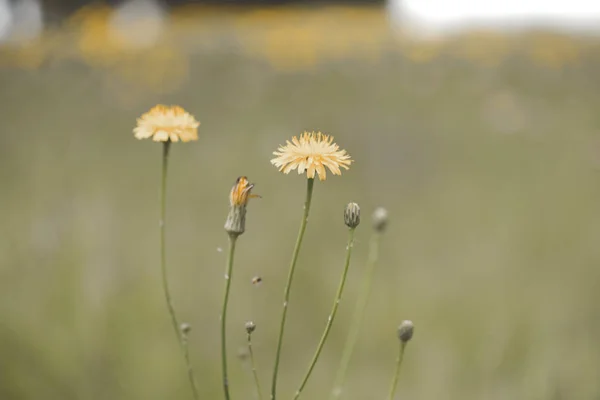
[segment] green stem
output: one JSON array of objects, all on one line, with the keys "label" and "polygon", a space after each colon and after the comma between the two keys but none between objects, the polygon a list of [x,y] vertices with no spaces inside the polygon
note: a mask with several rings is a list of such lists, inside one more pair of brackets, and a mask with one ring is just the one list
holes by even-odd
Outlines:
[{"label": "green stem", "polygon": [[271,392],[271,400],[276,400],[276,395],[277,381],[279,365],[285,326],[291,286],[296,265],[307,223],[311,204],[314,183],[314,179],[310,178],[307,181],[307,188],[303,214],[300,227],[294,249],[289,271],[286,285],[284,291],[284,295],[283,310],[280,325],[278,341],[276,351],[276,355],[273,374]]},{"label": "green stem", "polygon": [[397,385],[399,378],[400,370],[402,363],[404,355],[405,348],[406,346],[406,342],[400,341],[400,345],[398,354],[396,362],[396,366],[393,379],[391,385],[389,393],[388,400],[393,400]]},{"label": "green stem", "polygon": [[251,338],[251,334],[247,334],[247,337],[248,347],[252,370],[256,386],[259,400],[262,400],[262,392],[255,362],[253,351]]},{"label": "green stem", "polygon": [[188,376],[193,393],[194,399],[199,399],[188,349],[187,344],[181,334],[179,324],[175,312],[169,289],[166,262],[166,203],[168,159],[171,141],[168,141],[163,143],[162,165],[161,188],[161,195],[160,218],[159,222],[160,232],[161,269],[163,289],[168,310],[175,333],[177,337],[185,359],[188,371]]},{"label": "green stem", "polygon": [[352,251],[354,244],[354,238],[355,228],[350,228],[346,253],[345,265],[343,272],[337,291],[330,315],[327,322],[326,326],[311,362],[299,388],[296,392],[293,399],[295,400],[299,398],[301,393],[305,386],[314,368],[326,341],[336,315],[343,292],[349,268]]},{"label": "green stem", "polygon": [[166,235],[165,231],[166,225],[166,194],[167,180],[168,158],[170,146],[170,142],[166,141],[163,146],[163,150],[161,188],[161,198],[160,219],[159,223],[160,229],[161,266],[162,280],[164,293],[173,328],[178,339],[180,339],[179,325],[177,320],[170,293],[168,284],[168,280],[166,264]]},{"label": "green stem", "polygon": [[189,352],[188,339],[187,334],[182,334],[182,345],[187,366],[188,376],[193,393],[194,399],[198,400],[199,398],[198,392],[195,380]]},{"label": "green stem", "polygon": [[222,381],[225,399],[230,400],[227,366],[226,337],[226,319],[228,304],[231,281],[232,281],[232,273],[235,248],[238,234],[232,233],[229,236],[229,250],[226,263],[225,286],[224,298],[223,303],[221,317],[221,346],[222,368]]},{"label": "green stem", "polygon": [[363,284],[355,308],[348,336],[345,343],[339,368],[336,377],[333,391],[330,398],[335,399],[340,397],[345,380],[349,364],[359,336],[360,330],[370,295],[375,268],[378,260],[381,232],[376,232],[371,236],[367,266],[362,279]]}]

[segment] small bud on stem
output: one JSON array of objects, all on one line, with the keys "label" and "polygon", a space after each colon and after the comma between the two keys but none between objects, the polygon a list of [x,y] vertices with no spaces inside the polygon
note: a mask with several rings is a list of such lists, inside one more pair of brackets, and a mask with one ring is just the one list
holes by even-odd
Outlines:
[{"label": "small bud on stem", "polygon": [[378,232],[382,232],[387,228],[388,220],[388,212],[386,209],[382,207],[378,207],[374,212],[372,218],[373,228]]},{"label": "small bud on stem", "polygon": [[249,335],[253,333],[256,328],[256,324],[252,321],[248,321],[247,323],[246,321],[245,327],[246,331]]},{"label": "small bud on stem", "polygon": [[356,203],[349,203],[346,207],[344,213],[344,221],[346,225],[350,228],[355,228],[359,225],[360,221],[360,206]]},{"label": "small bud on stem", "polygon": [[414,325],[412,321],[408,320],[405,320],[399,325],[398,330],[398,338],[404,343],[410,341],[413,336],[414,332]]}]

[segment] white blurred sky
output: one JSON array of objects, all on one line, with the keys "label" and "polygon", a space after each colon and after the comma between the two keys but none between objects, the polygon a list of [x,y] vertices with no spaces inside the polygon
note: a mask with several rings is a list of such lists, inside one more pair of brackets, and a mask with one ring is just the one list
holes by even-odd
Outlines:
[{"label": "white blurred sky", "polygon": [[14,2],[7,0],[0,0],[0,43],[7,41],[20,42],[34,39],[43,31],[43,12],[41,4],[39,0],[18,0]]},{"label": "white blurred sky", "polygon": [[456,29],[460,30],[475,27],[534,27],[538,26],[572,30],[580,30],[600,32],[600,0],[387,0],[393,20],[399,25],[407,23],[427,30],[440,31]]}]

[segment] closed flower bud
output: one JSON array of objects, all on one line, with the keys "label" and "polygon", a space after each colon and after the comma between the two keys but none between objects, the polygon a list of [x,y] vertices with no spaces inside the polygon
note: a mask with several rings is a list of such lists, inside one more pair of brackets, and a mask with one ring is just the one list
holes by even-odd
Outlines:
[{"label": "closed flower bud", "polygon": [[180,329],[183,334],[186,335],[191,331],[191,325],[188,323],[183,323],[180,325]]},{"label": "closed flower bud", "polygon": [[238,236],[245,232],[246,207],[250,198],[261,197],[250,193],[254,185],[250,183],[246,177],[242,176],[237,179],[235,184],[230,191],[230,210],[224,227],[227,233],[231,235]]},{"label": "closed flower bud", "polygon": [[358,204],[354,203],[349,203],[345,209],[344,216],[344,220],[346,225],[351,228],[355,228],[359,225],[360,221],[360,208]]},{"label": "closed flower bud", "polygon": [[404,343],[406,343],[412,339],[414,331],[414,325],[412,321],[408,320],[405,320],[399,325],[398,330],[398,336],[400,340]]},{"label": "closed flower bud", "polygon": [[256,324],[252,321],[248,321],[247,323],[246,321],[245,327],[246,331],[249,335],[253,333],[256,328]]},{"label": "closed flower bud", "polygon": [[382,207],[378,207],[374,212],[372,218],[373,228],[378,232],[382,232],[386,229],[388,222],[388,213],[386,209]]}]

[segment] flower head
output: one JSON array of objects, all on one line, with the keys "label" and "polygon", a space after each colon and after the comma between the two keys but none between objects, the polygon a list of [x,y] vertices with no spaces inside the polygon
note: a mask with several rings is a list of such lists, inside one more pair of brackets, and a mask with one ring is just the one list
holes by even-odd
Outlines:
[{"label": "flower head", "polygon": [[180,326],[180,331],[185,335],[187,335],[191,330],[191,325],[188,323],[182,323]]},{"label": "flower head", "polygon": [[137,125],[134,129],[134,134],[137,139],[143,139],[152,138],[153,141],[160,142],[176,142],[181,141],[185,142],[198,140],[197,129],[200,124],[195,118],[181,107],[177,106],[157,105],[137,119]]},{"label": "flower head", "polygon": [[245,232],[245,228],[246,207],[250,198],[260,197],[259,195],[251,194],[254,184],[251,184],[245,176],[240,176],[236,181],[230,192],[229,198],[230,200],[230,210],[225,223],[225,230],[229,235],[238,236]]},{"label": "flower head", "polygon": [[406,343],[410,341],[413,336],[414,332],[414,325],[412,321],[408,320],[405,320],[399,325],[397,335],[398,333],[398,337],[402,343]]},{"label": "flower head", "polygon": [[251,194],[254,184],[251,184],[245,176],[242,176],[237,178],[236,182],[232,188],[230,192],[230,206],[245,206],[250,198],[257,198],[261,195]]},{"label": "flower head", "polygon": [[360,206],[356,203],[349,203],[346,207],[344,213],[344,220],[346,225],[350,228],[355,228],[359,225],[360,221]]},{"label": "flower head", "polygon": [[249,321],[245,323],[245,328],[248,335],[252,334],[256,328],[256,324],[252,321]]},{"label": "flower head", "polygon": [[326,166],[335,175],[341,175],[341,168],[348,169],[352,161],[345,150],[340,150],[338,145],[333,142],[333,137],[317,132],[304,132],[299,139],[294,136],[291,142],[287,140],[287,144],[279,147],[277,152],[272,153],[278,157],[271,160],[271,163],[281,171],[286,174],[297,168],[299,174],[307,173],[307,177],[313,179],[317,173],[321,181],[326,179]]},{"label": "flower head", "polygon": [[388,217],[388,212],[385,208],[381,207],[378,207],[374,212],[372,218],[373,226],[376,232],[381,232],[385,231],[386,228],[388,223],[389,218]]}]

